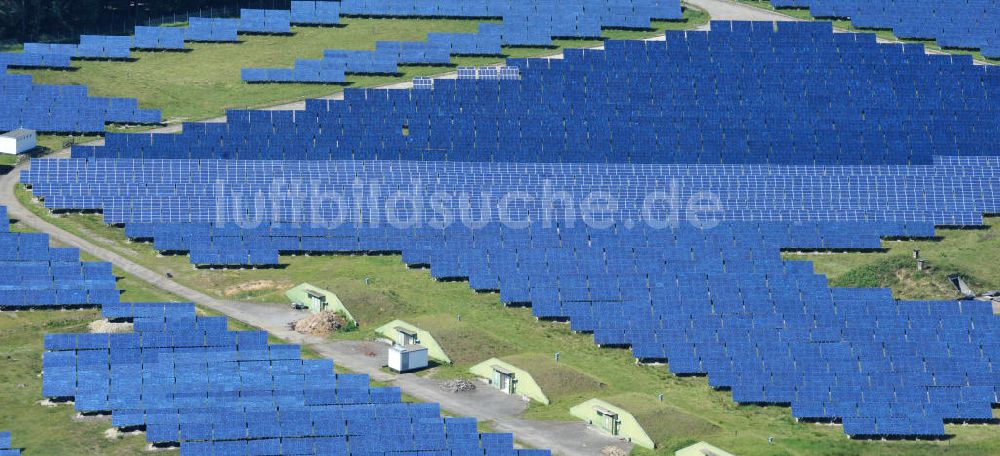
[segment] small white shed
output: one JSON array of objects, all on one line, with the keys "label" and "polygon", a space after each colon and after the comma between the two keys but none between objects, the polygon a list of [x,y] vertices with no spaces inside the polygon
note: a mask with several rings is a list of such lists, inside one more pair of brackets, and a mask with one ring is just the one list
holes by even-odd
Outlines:
[{"label": "small white shed", "polygon": [[428,349],[419,345],[406,345],[408,346],[393,345],[388,350],[388,367],[392,370],[396,372],[402,373],[414,371],[426,368],[428,365]]},{"label": "small white shed", "polygon": [[14,155],[28,151],[36,147],[37,133],[33,130],[20,129],[0,135],[0,153]]}]

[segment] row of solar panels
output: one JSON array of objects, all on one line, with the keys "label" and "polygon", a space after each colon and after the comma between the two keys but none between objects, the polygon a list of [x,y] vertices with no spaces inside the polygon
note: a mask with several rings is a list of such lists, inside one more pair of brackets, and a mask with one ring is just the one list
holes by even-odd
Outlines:
[{"label": "row of solar panels", "polygon": [[[353,221],[386,222],[389,215],[404,221],[429,221],[441,218],[429,208],[438,206],[454,215],[463,214],[461,197],[430,201],[435,191],[456,192],[496,202],[513,192],[529,196],[503,208],[479,205],[472,215],[484,215],[494,222],[509,224],[531,214],[537,224],[542,216],[563,217],[544,208],[544,189],[562,192],[574,201],[574,218],[584,215],[575,209],[596,191],[615,199],[615,207],[599,214],[612,224],[655,222],[643,211],[651,195],[669,192],[681,202],[702,194],[712,194],[720,208],[713,213],[719,221],[908,221],[955,225],[981,223],[981,214],[998,212],[989,168],[948,165],[901,167],[756,166],[523,164],[515,167],[498,164],[435,162],[293,162],[281,163],[205,160],[70,160],[39,160],[21,177],[46,204],[60,209],[103,210],[108,223],[243,222],[243,217],[275,223],[292,222],[296,212],[318,226],[333,226]],[[360,178],[385,198],[401,192],[407,196],[406,204],[390,207],[377,196],[363,195],[359,204],[375,204],[376,210],[363,211],[363,219],[341,213],[327,195],[339,195],[343,204],[356,202],[350,187]],[[262,186],[273,188],[276,203],[248,210],[244,206]],[[283,193],[304,178],[309,181],[297,186],[307,193],[298,203]],[[228,198],[220,199],[216,190],[221,184]],[[421,195],[410,195],[414,188],[420,188]],[[449,224],[459,225],[454,217]]]},{"label": "row of solar panels", "polygon": [[[872,221],[862,225],[849,222],[822,221],[797,223],[792,229],[779,230],[777,225],[769,223],[727,223],[727,230],[698,231],[676,230],[669,235],[691,242],[728,243],[737,236],[755,236],[768,242],[791,241],[795,244],[787,247],[807,247],[812,243],[842,233],[855,238],[868,240],[873,237],[891,235],[911,237],[934,237],[933,223],[911,223]],[[570,227],[565,223],[553,221],[550,227],[536,224],[520,229],[506,228],[501,225],[487,225],[471,232],[456,224],[442,229],[426,226],[418,226],[411,229],[397,229],[418,240],[427,240],[449,237],[463,243],[483,242],[493,235],[502,240],[526,242],[543,250],[521,252],[528,257],[554,259],[553,254],[543,249],[549,246],[559,246],[566,241],[599,239],[606,244],[624,238],[641,238],[656,230],[639,227],[629,230],[621,227],[591,228],[586,226]],[[126,237],[138,239],[151,239],[162,236],[193,239],[217,237],[233,237],[251,239],[290,237],[300,238],[317,237],[389,237],[383,228],[345,224],[325,227],[302,224],[281,224],[264,221],[256,226],[240,226],[235,224],[215,225],[208,223],[189,223],[146,225],[133,223],[124,229]],[[632,256],[632,252],[607,251],[607,257]]]},{"label": "row of solar panels", "polygon": [[936,40],[939,45],[947,47],[980,49],[985,57],[1000,58],[1000,29],[996,28],[1000,20],[1000,3],[995,0],[979,0],[956,2],[941,0],[879,0],[875,1],[853,0],[771,0],[772,5],[779,8],[786,7],[809,8],[810,14],[816,17],[849,18],[855,27],[864,28],[892,29],[895,35],[901,38]]},{"label": "row of solar panels", "polygon": [[[322,60],[297,60],[294,69],[242,69],[242,77],[245,82],[345,82],[346,73],[361,74],[395,74],[399,72],[398,64],[450,64],[450,56],[449,52],[429,53],[422,51],[411,51],[406,48],[409,43],[388,42],[379,42],[376,51],[326,51],[327,57]],[[459,79],[508,80],[519,80],[519,71],[515,66],[490,67],[459,67]],[[402,45],[403,49],[396,53],[386,50],[386,44]],[[430,81],[430,78],[422,78],[423,81]],[[418,88],[431,88],[425,85]]]}]

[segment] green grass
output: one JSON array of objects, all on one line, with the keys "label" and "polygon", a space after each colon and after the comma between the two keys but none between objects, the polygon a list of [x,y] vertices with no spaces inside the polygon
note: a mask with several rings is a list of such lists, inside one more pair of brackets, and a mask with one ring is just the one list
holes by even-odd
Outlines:
[{"label": "green grass", "polygon": [[710,435],[720,431],[719,427],[703,418],[689,414],[649,395],[637,393],[625,393],[606,398],[606,401],[628,411],[632,414],[652,440],[657,443],[658,447],[671,448],[682,448],[697,442],[690,436],[701,435]]},{"label": "green grass", "polygon": [[[960,273],[973,289],[980,292],[1000,288],[1000,270],[994,266],[1000,250],[1000,218],[984,218],[986,229],[937,229],[938,240],[902,241],[883,241],[882,245],[888,252],[823,254],[784,254],[785,259],[813,261],[815,271],[826,275],[831,286],[844,287],[892,287],[895,297],[902,299],[952,299],[961,297],[947,280],[949,274]],[[916,262],[912,257],[913,249],[918,249],[927,266],[925,271],[916,271]]]},{"label": "green grass", "polygon": [[117,455],[139,455],[146,444],[144,435],[128,437],[114,442],[105,438],[104,431],[111,427],[110,419],[75,420],[72,406],[45,407],[37,404],[41,399],[43,334],[58,332],[88,332],[87,324],[99,318],[99,311],[95,310],[73,311],[0,312],[0,362],[4,366],[0,371],[0,429],[12,431],[13,447],[25,447],[24,455],[79,455],[84,454]]},{"label": "green grass", "polygon": [[[476,32],[478,20],[344,18],[342,28],[294,27],[292,36],[241,36],[238,44],[187,43],[191,52],[135,52],[135,62],[76,61],[76,71],[20,70],[16,72],[33,74],[35,82],[51,84],[87,84],[91,96],[138,97],[141,107],[161,109],[166,121],[199,120],[223,115],[226,108],[259,107],[330,95],[343,89],[342,85],[286,84],[243,84],[239,70],[250,67],[291,67],[296,59],[321,58],[324,49],[374,49],[375,42],[388,40],[411,41],[425,40],[428,32]],[[655,21],[652,29],[643,31],[608,30],[606,35],[611,38],[637,38],[651,36],[668,29],[692,28],[705,23],[709,17],[701,10],[687,9],[685,21]],[[348,76],[351,87],[367,87],[452,71],[453,66],[401,66],[401,77]],[[599,45],[599,40],[558,40],[552,48],[504,48],[503,52],[509,57],[526,57],[550,54],[562,47],[583,47]],[[489,57],[465,57],[452,59],[455,65],[496,63],[502,60],[501,56]]]},{"label": "green grass", "polygon": [[507,356],[500,359],[528,372],[551,401],[572,402],[581,402],[601,393],[606,385],[600,380],[568,364],[555,362],[554,355],[539,353],[527,353]]},{"label": "green grass", "polygon": [[57,151],[71,146],[75,144],[84,144],[99,139],[99,136],[93,135],[39,135],[37,142],[37,146],[46,150],[46,151]]},{"label": "green grass", "polygon": [[[259,290],[245,299],[284,305],[283,293],[287,285],[308,282],[337,293],[362,324],[357,332],[335,335],[347,339],[374,339],[374,328],[398,317],[430,331],[456,363],[440,366],[422,374],[438,379],[466,377],[469,366],[491,357],[509,358],[531,366],[543,384],[564,381],[572,382],[572,387],[548,386],[555,392],[551,406],[532,404],[525,415],[531,419],[572,420],[569,408],[591,397],[610,399],[646,398],[651,403],[662,392],[664,403],[629,406],[666,424],[652,430],[662,441],[657,451],[634,449],[634,455],[667,455],[693,441],[704,440],[740,455],[844,455],[848,454],[879,455],[996,454],[1000,449],[994,426],[947,426],[946,431],[956,436],[946,442],[856,442],[845,438],[840,427],[795,423],[787,407],[740,406],[733,403],[731,394],[710,388],[704,378],[672,376],[667,367],[637,365],[629,350],[598,348],[590,335],[572,333],[566,324],[537,321],[527,309],[501,306],[497,294],[472,292],[466,282],[437,282],[424,270],[408,269],[398,256],[362,256],[282,257],[288,268],[277,270],[194,270],[186,257],[157,257],[148,244],[125,243],[120,229],[105,226],[96,215],[51,216],[37,204],[33,209],[70,232],[86,232],[88,237],[156,271],[172,270],[177,281],[215,296],[223,296],[227,288],[262,280],[272,281],[274,288]],[[545,361],[560,351],[559,370],[553,371]],[[21,190],[18,197],[30,201],[30,194]],[[983,260],[981,269],[988,269],[990,262]],[[766,443],[769,436],[774,436],[774,444]],[[971,231],[957,234],[985,234]]]},{"label": "green grass", "polygon": [[[394,40],[412,41],[425,39],[428,32],[474,32],[478,21],[466,20],[344,18],[342,27],[329,28],[313,27],[294,27],[292,36],[241,35],[239,44],[187,43],[190,52],[133,52],[134,62],[95,61],[74,61],[77,71],[24,70],[34,76],[36,82],[54,84],[86,84],[92,96],[138,97],[141,107],[161,109],[165,120],[197,120],[223,115],[225,109],[255,107],[328,95],[338,90],[331,86],[303,84],[243,84],[239,70],[250,67],[291,67],[296,59],[319,59],[326,48],[357,49],[374,49],[375,41]],[[391,77],[359,77],[348,78],[353,85],[367,86],[393,81]],[[406,78],[442,72],[442,68],[408,67],[402,70]]]},{"label": "green grass", "polygon": [[809,8],[776,8],[767,0],[735,0],[735,1],[762,9],[779,12],[802,20],[812,20],[831,21],[835,28],[855,32],[875,33],[878,37],[886,40],[910,43],[923,43],[927,49],[958,55],[969,55],[977,60],[994,64],[1000,64],[1000,59],[993,59],[983,56],[981,52],[973,50],[953,48],[946,48],[938,45],[935,40],[913,39],[898,38],[890,29],[879,29],[859,28],[852,25],[851,21],[837,18],[817,18],[811,15]]}]

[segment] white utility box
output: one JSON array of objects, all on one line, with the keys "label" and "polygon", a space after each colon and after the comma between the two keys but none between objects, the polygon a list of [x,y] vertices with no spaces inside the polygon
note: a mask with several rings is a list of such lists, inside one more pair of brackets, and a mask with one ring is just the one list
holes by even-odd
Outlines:
[{"label": "white utility box", "polygon": [[28,151],[36,147],[37,136],[34,130],[19,129],[0,135],[0,153],[14,155]]},{"label": "white utility box", "polygon": [[428,365],[428,349],[419,345],[406,345],[408,346],[393,345],[388,350],[388,366],[391,370],[401,373],[414,371],[426,368]]}]

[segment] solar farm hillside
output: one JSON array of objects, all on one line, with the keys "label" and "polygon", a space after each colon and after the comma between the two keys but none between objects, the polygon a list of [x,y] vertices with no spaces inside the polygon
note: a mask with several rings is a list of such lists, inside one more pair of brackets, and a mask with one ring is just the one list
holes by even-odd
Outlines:
[{"label": "solar farm hillside", "polygon": [[[0,55],[0,129],[41,131],[40,148],[13,158],[0,180],[0,355],[0,454],[363,455],[666,455],[708,451],[744,455],[998,454],[1000,326],[997,270],[1000,155],[1000,70],[982,60],[993,55],[996,21],[989,13],[963,20],[984,1],[947,11],[896,2],[877,10],[856,2],[777,2],[755,6],[699,0],[568,1],[345,0],[288,2],[227,17],[195,17],[164,27],[136,26],[130,36],[84,35],[72,43],[26,43]],[[936,40],[936,44],[884,41],[894,36]],[[769,20],[710,20],[709,15]],[[964,49],[941,54],[936,45]]]},{"label": "solar farm hillside", "polygon": [[[536,40],[531,46],[497,41],[495,50],[442,50],[444,58],[434,62],[403,62],[383,70],[347,70],[348,78],[336,81],[314,81],[277,85],[246,85],[239,79],[242,68],[291,66],[299,59],[321,57],[326,49],[362,50],[375,48],[377,42],[425,42],[430,36],[473,36],[481,24],[499,26],[503,23],[495,18],[467,19],[406,18],[406,14],[393,14],[391,18],[379,18],[374,12],[358,11],[363,17],[346,17],[324,27],[319,24],[287,23],[280,31],[252,34],[232,29],[232,37],[192,36],[199,23],[193,21],[176,46],[122,44],[128,58],[93,60],[71,60],[63,54],[58,66],[46,61],[7,63],[12,68],[43,67],[37,70],[19,69],[10,72],[30,75],[37,84],[84,85],[95,95],[105,97],[136,97],[143,106],[163,112],[155,121],[199,120],[221,115],[229,108],[266,106],[334,94],[346,86],[369,86],[451,71],[458,65],[499,63],[505,55],[517,57],[550,54],[562,47],[584,47],[600,45],[600,37],[625,38],[654,36],[661,30],[696,27],[707,22],[707,16],[699,10],[689,9],[682,13],[663,14],[663,20],[647,21],[641,29],[596,29],[574,39],[576,32],[559,34],[563,39]],[[46,56],[45,52],[66,52],[70,50],[42,49],[28,46],[22,54],[4,54],[0,57],[26,59],[33,55]],[[78,130],[71,126],[47,125],[38,130],[70,132],[102,131],[103,127],[91,126]],[[122,117],[107,120],[116,123],[145,123]],[[470,12],[453,16],[484,16],[488,13]],[[62,71],[69,65],[74,71]]]}]

